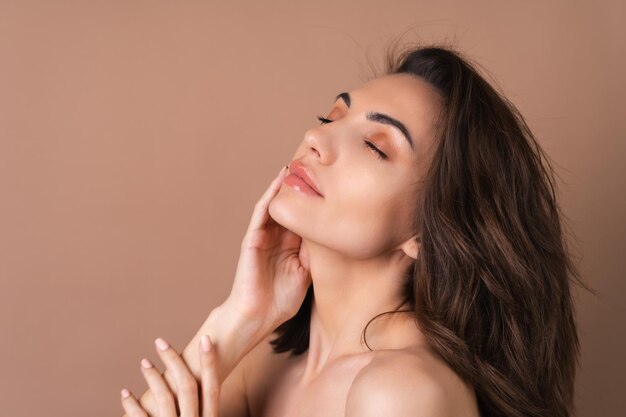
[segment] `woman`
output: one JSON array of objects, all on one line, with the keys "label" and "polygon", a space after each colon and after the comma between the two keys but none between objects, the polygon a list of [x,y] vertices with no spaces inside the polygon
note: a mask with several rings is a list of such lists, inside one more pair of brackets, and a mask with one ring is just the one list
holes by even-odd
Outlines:
[{"label": "woman", "polygon": [[[554,173],[541,148],[516,108],[493,88],[460,53],[441,47],[417,47],[388,55],[386,73],[349,92],[340,93],[319,127],[309,129],[289,165],[271,184],[257,204],[244,240],[231,295],[211,314],[180,357],[171,346],[160,352],[167,367],[164,381],[152,367],[146,375],[150,388],[138,404],[132,395],[121,400],[130,416],[141,415],[144,408],[154,415],[176,415],[176,399],[182,415],[218,415],[222,417],[375,416],[569,416],[573,409],[573,390],[579,347],[569,283],[583,284],[567,250],[554,188]],[[197,343],[208,333],[215,344],[211,361]]]}]

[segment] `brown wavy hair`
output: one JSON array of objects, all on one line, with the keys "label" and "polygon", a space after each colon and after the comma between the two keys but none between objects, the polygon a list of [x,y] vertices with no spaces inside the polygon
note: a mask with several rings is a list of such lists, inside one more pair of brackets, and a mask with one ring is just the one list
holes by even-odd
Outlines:
[{"label": "brown wavy hair", "polygon": [[[414,317],[433,351],[475,389],[481,417],[503,416],[516,417],[542,416],[563,417],[573,414],[574,381],[580,352],[571,287],[575,283],[594,293],[582,280],[567,246],[564,217],[557,203],[554,168],[516,107],[485,80],[470,60],[451,47],[433,46],[412,46],[399,51],[393,44],[386,56],[386,74],[407,73],[426,81],[440,93],[443,105],[437,123],[437,143],[432,161],[426,174],[414,222],[415,233],[421,237],[418,257],[406,274],[405,301],[410,303]],[[302,354],[308,347],[313,289],[311,285],[298,313],[274,331],[278,336],[270,342],[275,353],[290,351],[292,355]]]}]

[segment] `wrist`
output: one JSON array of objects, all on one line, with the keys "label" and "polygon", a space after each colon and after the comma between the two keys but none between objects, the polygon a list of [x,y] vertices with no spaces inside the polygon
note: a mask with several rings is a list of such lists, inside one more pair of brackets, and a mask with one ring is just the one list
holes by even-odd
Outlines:
[{"label": "wrist", "polygon": [[242,339],[245,341],[252,341],[260,336],[263,332],[264,326],[262,321],[259,317],[249,316],[241,312],[241,310],[227,300],[212,311],[207,320],[210,324],[211,329],[213,329],[217,339],[231,340],[238,339]]},{"label": "wrist", "polygon": [[216,315],[223,317],[229,317],[231,322],[231,327],[236,327],[245,331],[248,333],[259,333],[261,339],[273,331],[276,326],[274,322],[271,319],[270,314],[258,312],[252,312],[241,307],[241,303],[228,298],[218,307],[219,311]]},{"label": "wrist", "polygon": [[225,302],[213,309],[192,342],[187,348],[193,349],[186,353],[187,358],[198,354],[198,343],[202,334],[208,334],[211,338],[216,347],[219,359],[217,365],[220,378],[222,382],[246,354],[260,342],[267,334],[261,320],[253,319],[246,317],[229,302]]}]

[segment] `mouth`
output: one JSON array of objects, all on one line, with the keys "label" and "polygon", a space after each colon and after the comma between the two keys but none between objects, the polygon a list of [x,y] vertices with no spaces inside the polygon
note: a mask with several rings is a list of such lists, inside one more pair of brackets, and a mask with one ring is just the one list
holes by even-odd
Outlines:
[{"label": "mouth", "polygon": [[283,181],[284,184],[293,188],[305,194],[318,197],[322,197],[323,196],[313,188],[302,178],[295,174],[289,174]]},{"label": "mouth", "polygon": [[296,159],[290,164],[289,168],[290,174],[284,180],[285,184],[292,186],[294,188],[307,194],[316,195],[322,197],[324,196],[320,191],[312,174],[310,169]]}]

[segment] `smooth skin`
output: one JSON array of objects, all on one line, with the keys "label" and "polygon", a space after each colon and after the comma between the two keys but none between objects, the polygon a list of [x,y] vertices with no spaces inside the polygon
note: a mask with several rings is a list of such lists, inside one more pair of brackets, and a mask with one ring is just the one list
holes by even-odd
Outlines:
[{"label": "smooth skin", "polygon": [[[362,330],[373,316],[400,307],[404,273],[419,254],[419,232],[412,228],[423,177],[429,165],[434,142],[434,120],[440,108],[439,96],[426,82],[407,74],[393,74],[377,78],[350,92],[351,103],[338,99],[326,117],[330,122],[307,130],[292,159],[301,161],[315,174],[323,197],[306,195],[283,183],[284,171],[276,177],[257,204],[243,242],[232,291],[218,312],[213,311],[183,354],[192,374],[199,379],[197,338],[207,332],[221,349],[217,361],[219,380],[223,383],[220,407],[225,417],[246,417],[244,404],[256,390],[273,381],[262,380],[264,362],[275,364],[272,354],[254,355],[254,360],[242,360],[281,323],[297,313],[311,282],[315,293],[311,317],[309,348],[302,356],[296,380],[274,396],[301,399],[299,406],[293,405],[283,415],[300,417],[322,412],[327,416],[360,417],[369,415],[403,417],[476,417],[478,413],[472,388],[464,384],[453,371],[429,349],[424,336],[410,315],[400,314],[391,320],[375,320],[368,329],[367,340],[373,352],[361,340]],[[326,397],[315,388],[335,386],[337,379],[328,377],[329,371],[352,358],[369,358],[344,386],[350,389],[338,396]],[[397,129],[365,118],[370,111],[385,113],[403,122],[415,143],[412,148]],[[278,408],[270,417],[283,417]],[[388,156],[383,159],[372,146]],[[259,375],[254,379],[242,376]]]},{"label": "smooth skin", "polygon": [[[156,349],[161,359],[174,376],[177,395],[171,389],[156,367],[146,357],[141,360],[141,369],[145,379],[155,396],[158,407],[158,417],[165,417],[218,417],[219,396],[220,386],[216,365],[216,351],[207,334],[201,338],[201,345],[199,358],[201,365],[201,387],[199,395],[197,381],[179,354],[163,338],[158,338],[155,342]],[[148,417],[148,413],[128,390],[123,388],[121,401],[124,409],[130,417]],[[177,413],[176,398],[178,402],[180,414]]]}]

